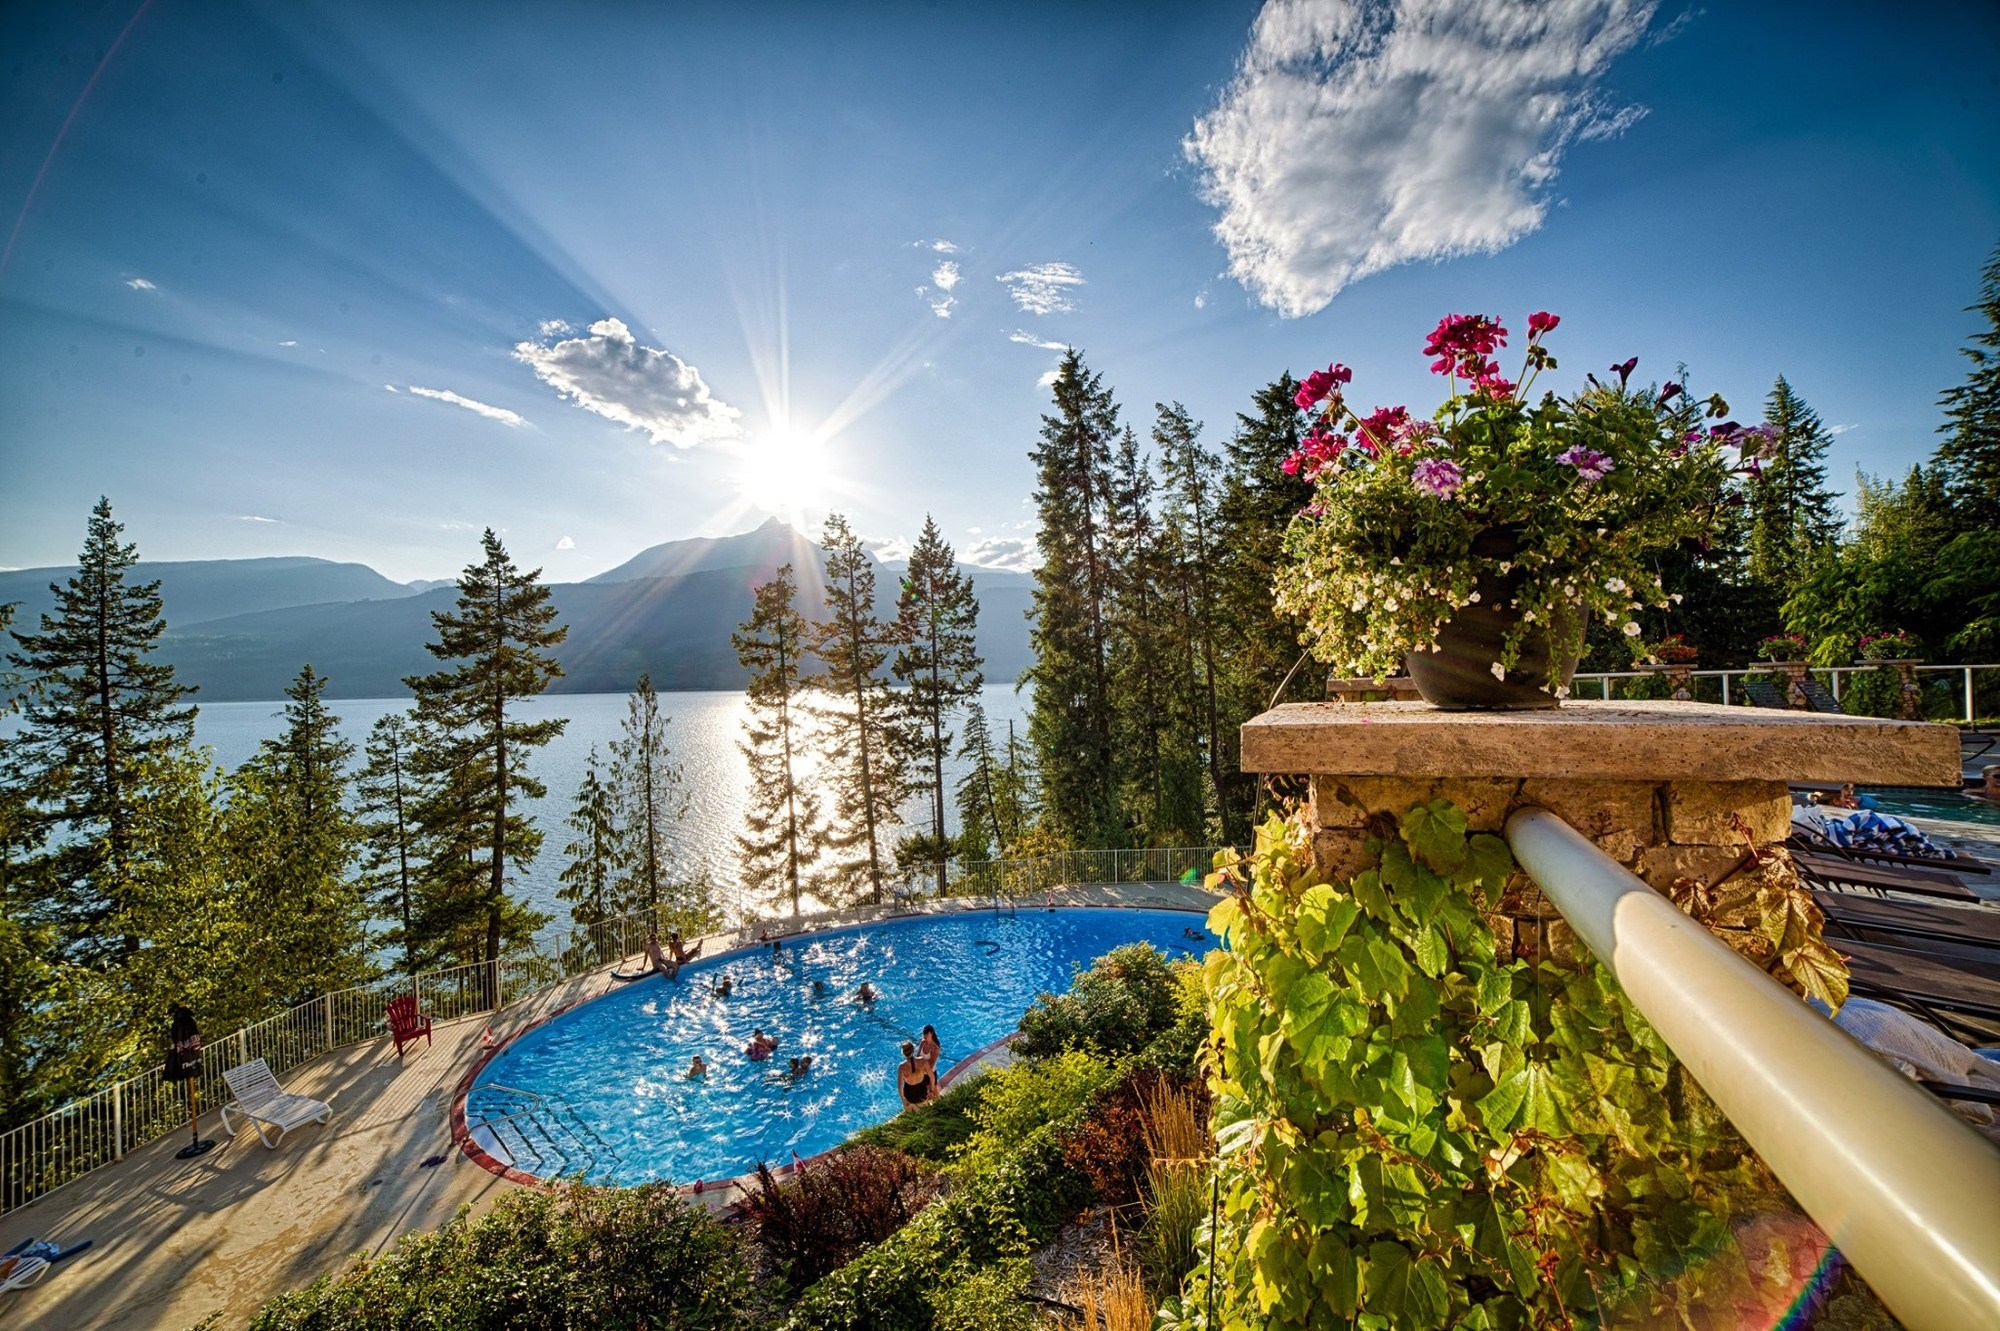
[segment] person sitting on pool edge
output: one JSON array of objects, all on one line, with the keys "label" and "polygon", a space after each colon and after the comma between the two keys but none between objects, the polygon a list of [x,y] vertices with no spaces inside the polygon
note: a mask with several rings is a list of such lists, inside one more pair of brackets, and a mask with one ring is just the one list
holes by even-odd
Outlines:
[{"label": "person sitting on pool edge", "polygon": [[657,973],[668,979],[675,979],[680,963],[678,959],[670,959],[662,948],[656,932],[649,932],[648,938],[643,950],[652,969]]},{"label": "person sitting on pool edge", "polygon": [[776,1037],[768,1036],[759,1028],[755,1028],[751,1039],[745,1048],[745,1055],[753,1061],[762,1061],[768,1059],[778,1046],[779,1041]]},{"label": "person sitting on pool edge", "polygon": [[685,1074],[686,1079],[695,1080],[705,1079],[708,1070],[706,1062],[699,1053],[693,1056],[690,1066]]},{"label": "person sitting on pool edge", "polygon": [[713,988],[714,995],[725,999],[730,997],[733,986],[733,982],[728,975],[724,974]]},{"label": "person sitting on pool edge", "polygon": [[666,940],[666,945],[677,964],[684,964],[701,954],[704,943],[699,940],[690,950],[678,929],[671,929]]},{"label": "person sitting on pool edge", "polygon": [[926,1024],[922,1029],[918,1047],[918,1057],[927,1063],[934,1072],[941,1057],[941,1043],[933,1025]]},{"label": "person sitting on pool edge", "polygon": [[923,1104],[936,1095],[936,1075],[934,1067],[919,1059],[915,1043],[905,1041],[902,1046],[904,1060],[897,1068],[898,1089],[905,1108]]},{"label": "person sitting on pool edge", "polygon": [[872,1004],[878,996],[877,992],[870,983],[864,982],[856,992],[854,1001],[864,1005]]}]

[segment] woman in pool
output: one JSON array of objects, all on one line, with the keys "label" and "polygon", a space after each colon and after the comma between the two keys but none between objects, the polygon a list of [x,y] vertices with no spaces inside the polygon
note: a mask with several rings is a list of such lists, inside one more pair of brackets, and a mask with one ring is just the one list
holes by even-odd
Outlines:
[{"label": "woman in pool", "polygon": [[799,1080],[809,1073],[813,1059],[811,1053],[792,1057],[789,1061],[789,1070],[788,1075],[791,1080]]},{"label": "woman in pool", "polygon": [[915,1044],[907,1041],[902,1044],[904,1059],[897,1069],[898,1089],[905,1109],[923,1104],[936,1095],[936,1076],[934,1067],[919,1058]]},{"label": "woman in pool", "polygon": [[921,1037],[918,1043],[918,1057],[927,1063],[934,1072],[941,1056],[941,1043],[933,1025],[927,1024],[922,1028]]},{"label": "woman in pool", "polygon": [[854,1001],[863,1005],[872,1004],[878,996],[877,992],[870,983],[864,982],[856,992]]},{"label": "woman in pool", "polygon": [[701,1054],[695,1054],[692,1059],[691,1063],[685,1075],[686,1079],[695,1080],[705,1079],[707,1072],[707,1065]]},{"label": "woman in pool", "polygon": [[755,1028],[751,1039],[745,1048],[746,1057],[753,1061],[763,1061],[769,1058],[778,1046],[778,1038],[765,1035],[761,1028]]}]

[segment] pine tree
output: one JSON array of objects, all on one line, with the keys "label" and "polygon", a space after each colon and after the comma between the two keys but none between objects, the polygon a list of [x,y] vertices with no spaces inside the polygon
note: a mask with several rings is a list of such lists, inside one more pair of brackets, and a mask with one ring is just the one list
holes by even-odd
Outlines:
[{"label": "pine tree", "polygon": [[[558,717],[529,723],[509,716],[509,706],[539,694],[563,672],[550,651],[567,637],[538,570],[521,571],[490,528],[482,536],[483,560],[464,569],[454,610],[431,612],[439,640],[426,646],[433,656],[456,665],[405,680],[416,696],[416,715],[439,747],[427,757],[432,771],[451,773],[437,794],[463,805],[482,831],[483,880],[476,899],[485,924],[481,961],[496,961],[511,921],[516,934],[529,932],[529,915],[508,896],[509,866],[533,862],[543,840],[531,817],[519,811],[520,801],[544,797],[546,787],[527,770],[528,755],[560,734],[567,723]],[[451,822],[457,812],[433,806],[432,810]]]},{"label": "pine tree", "polygon": [[569,861],[559,874],[559,897],[571,903],[571,914],[576,927],[587,928],[613,917],[613,879],[619,865],[620,830],[615,815],[611,789],[601,777],[597,749],[593,745],[567,824],[576,836],[563,849]]},{"label": "pine tree", "polygon": [[1248,834],[1246,812],[1223,799],[1232,775],[1224,768],[1225,750],[1218,671],[1225,656],[1216,585],[1219,459],[1199,444],[1200,427],[1178,402],[1158,409],[1153,438],[1161,456],[1163,538],[1174,580],[1178,623],[1188,660],[1192,706],[1207,778],[1207,797],[1223,842],[1238,843]]},{"label": "pine tree", "polygon": [[1105,610],[1112,592],[1105,535],[1110,448],[1117,433],[1117,406],[1098,375],[1089,372],[1073,348],[1060,363],[1053,387],[1055,413],[1043,416],[1040,442],[1030,455],[1037,468],[1038,544],[1042,562],[1036,570],[1031,637],[1036,662],[1025,675],[1036,686],[1029,731],[1043,780],[1043,817],[1053,840],[1067,844],[1099,847],[1119,838],[1123,820],[1119,814]]},{"label": "pine tree", "polygon": [[1986,324],[1962,350],[1972,366],[1964,383],[1946,390],[1939,399],[1947,420],[1940,428],[1946,437],[1935,456],[1949,476],[1949,488],[1960,529],[1967,532],[1990,532],[2000,528],[2000,245],[1996,247],[1982,273],[1980,300],[1968,310],[1982,316]]},{"label": "pine tree", "polygon": [[826,867],[828,891],[841,898],[883,902],[890,833],[896,823],[905,787],[894,696],[882,672],[900,635],[876,615],[876,581],[873,561],[842,515],[832,513],[826,521],[821,544],[826,553],[824,601],[825,618],[812,626],[812,648],[827,670],[816,682],[831,702],[815,711],[824,743],[834,813],[824,845],[833,854]]},{"label": "pine tree", "polygon": [[354,782],[366,856],[363,880],[379,911],[388,911],[396,922],[383,941],[401,947],[406,974],[415,977],[413,909],[417,865],[412,862],[420,855],[417,810],[423,795],[413,763],[412,724],[406,713],[391,713],[374,722],[364,748],[364,764]]},{"label": "pine tree", "polygon": [[943,894],[951,848],[946,832],[944,764],[952,749],[954,713],[977,696],[983,682],[976,632],[978,604],[970,578],[959,571],[953,550],[928,514],[900,587],[895,635],[902,643],[892,669],[905,688],[904,706],[909,725],[909,752],[915,768],[915,788],[929,799],[931,818],[927,840],[935,886]]},{"label": "pine tree", "polygon": [[1751,578],[1775,588],[1790,588],[1819,561],[1841,532],[1835,494],[1828,490],[1825,458],[1833,440],[1820,418],[1780,375],[1766,400],[1765,423],[1777,432],[1763,465],[1761,479],[1751,492],[1752,518],[1749,545]]},{"label": "pine tree", "polygon": [[283,734],[263,742],[257,753],[230,781],[230,835],[236,884],[250,913],[260,924],[255,982],[273,1006],[292,1003],[364,980],[365,905],[359,883],[350,876],[362,832],[347,804],[348,769],[355,747],[339,733],[339,719],[325,705],[326,682],[308,663],[286,690]]},{"label": "pine tree", "polygon": [[708,901],[692,896],[701,883],[676,871],[678,828],[690,807],[681,770],[674,760],[666,738],[670,718],[662,712],[649,674],[642,673],[628,702],[628,713],[619,738],[613,742],[610,783],[616,825],[618,873],[614,882],[616,913],[661,912],[673,927],[696,933],[708,919]]},{"label": "pine tree", "polygon": [[31,836],[54,843],[44,909],[58,925],[65,954],[83,964],[109,955],[127,961],[139,950],[140,936],[105,925],[124,914],[135,865],[132,826],[148,766],[189,747],[195,709],[182,703],[194,690],[175,681],[172,668],[150,658],[165,627],[158,582],[127,582],[138,562],[136,545],[119,541],[123,526],[114,520],[108,499],[100,498],[93,511],[76,575],[55,585],[55,612],[42,616],[39,634],[15,634],[21,650],[8,658],[35,681],[17,746],[19,769],[27,790]]},{"label": "pine tree", "polygon": [[743,752],[749,764],[751,777],[745,833],[738,837],[746,888],[788,902],[794,919],[800,914],[802,893],[813,884],[813,848],[824,840],[815,790],[804,781],[802,768],[808,747],[803,718],[797,706],[808,627],[795,605],[796,587],[792,565],[786,563],[756,590],[752,615],[733,637],[739,659],[749,673]]}]

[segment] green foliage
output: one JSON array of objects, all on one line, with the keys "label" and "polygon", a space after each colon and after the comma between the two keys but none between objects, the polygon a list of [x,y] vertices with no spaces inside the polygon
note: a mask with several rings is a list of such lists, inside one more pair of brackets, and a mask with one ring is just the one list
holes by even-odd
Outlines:
[{"label": "green foliage", "polygon": [[1045,1324],[1038,1310],[1024,1297],[1031,1273],[1030,1264],[1022,1258],[1004,1260],[984,1269],[966,1273],[936,1295],[934,1303],[934,1331],[1036,1331]]},{"label": "green foliage", "polygon": [[800,1174],[780,1184],[766,1165],[758,1166],[758,1189],[745,1197],[742,1213],[756,1224],[759,1242],[788,1282],[803,1288],[871,1246],[883,1241],[907,1224],[931,1199],[938,1180],[912,1157],[879,1146],[851,1144],[828,1156],[808,1163]]},{"label": "green foliage", "polygon": [[1172,967],[1163,954],[1149,944],[1137,943],[1115,948],[1075,975],[1070,992],[1062,995],[1040,994],[1021,1020],[1015,1049],[1024,1056],[1034,1060],[1070,1050],[1087,1050],[1109,1060],[1139,1051],[1173,1026],[1182,1008]]},{"label": "green foliage", "polygon": [[962,1146],[953,1166],[954,1176],[973,1179],[996,1169],[1040,1129],[1051,1122],[1072,1120],[1116,1077],[1115,1071],[1102,1059],[1078,1049],[1031,1061],[1024,1060],[983,1074],[985,1085],[972,1115],[977,1127]]},{"label": "green foliage", "polygon": [[2000,528],[2000,245],[1996,247],[1981,275],[1980,299],[1969,309],[1982,315],[1986,324],[1961,351],[1971,364],[1965,382],[1946,391],[1939,400],[1947,419],[1940,429],[1946,436],[1936,458],[1948,477],[1954,509],[1960,514],[1962,530],[1992,532]]},{"label": "green foliage", "polygon": [[821,837],[821,811],[815,788],[801,781],[798,766],[805,753],[804,718],[797,705],[809,629],[797,608],[793,566],[785,564],[756,590],[752,614],[733,637],[738,656],[750,676],[747,686],[748,708],[741,747],[749,764],[751,777],[745,830],[738,838],[744,886],[769,901],[786,902],[797,917],[802,888],[812,880],[812,857]]},{"label": "green foliage", "polygon": [[921,1105],[909,1107],[885,1122],[865,1128],[849,1139],[851,1144],[865,1144],[896,1150],[937,1165],[950,1160],[962,1143],[972,1136],[978,1127],[977,1112],[993,1079],[983,1075],[960,1080],[936,1098]]},{"label": "green foliage", "polygon": [[[983,682],[976,635],[978,604],[970,578],[959,571],[953,551],[928,513],[899,588],[897,620],[888,637],[898,645],[892,671],[904,687],[902,743],[909,754],[913,788],[924,796],[931,816],[927,843],[936,890],[943,894],[952,846],[944,824],[947,793],[942,769],[952,747],[951,716],[977,696]],[[885,801],[886,817],[895,819],[896,799],[893,793]],[[873,566],[856,541],[854,558],[865,567]]]},{"label": "green foliage", "polygon": [[405,973],[414,976],[418,972],[414,923],[415,894],[422,853],[417,813],[423,795],[414,754],[411,719],[404,713],[392,713],[378,719],[371,728],[364,748],[365,763],[356,777],[354,789],[364,846],[363,887],[370,894],[378,914],[387,914],[393,922],[382,941],[402,948]]},{"label": "green foliage", "polygon": [[1813,567],[1836,540],[1841,526],[1836,507],[1837,496],[1827,486],[1825,459],[1833,438],[1819,417],[1780,374],[1766,400],[1764,423],[1775,433],[1765,448],[1760,481],[1750,489],[1749,575],[1755,580],[1773,586],[1789,586]]},{"label": "green foliage", "polygon": [[701,1209],[679,1199],[670,1185],[650,1184],[628,1189],[573,1186],[505,1193],[487,1216],[474,1220],[467,1210],[436,1231],[407,1236],[386,1256],[368,1259],[270,1302],[250,1323],[252,1331],[398,1331],[410,1327],[448,1327],[458,1331],[570,1331],[581,1327],[660,1331],[746,1331],[755,1324],[748,1260],[736,1235]]},{"label": "green foliage", "polygon": [[1767,1273],[1742,1261],[1734,1237],[1741,1218],[1788,1204],[1779,1188],[1598,964],[1503,959],[1483,913],[1514,870],[1504,841],[1468,831],[1463,813],[1444,801],[1412,807],[1373,867],[1346,884],[1324,883],[1312,867],[1309,829],[1273,819],[1259,833],[1255,856],[1222,867],[1237,892],[1210,915],[1230,945],[1206,961],[1217,1057],[1211,1076],[1223,1198],[1215,1266],[1198,1268],[1173,1315],[1177,1326],[1205,1326],[1208,1285],[1213,1283],[1219,1327],[1457,1328],[1557,1325],[1594,1310],[1639,1319],[1758,1293]]}]

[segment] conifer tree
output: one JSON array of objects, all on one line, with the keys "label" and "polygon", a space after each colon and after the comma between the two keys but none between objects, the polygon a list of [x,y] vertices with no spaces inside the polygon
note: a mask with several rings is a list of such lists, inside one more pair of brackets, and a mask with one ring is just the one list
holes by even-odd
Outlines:
[{"label": "conifer tree", "polygon": [[752,615],[733,637],[739,659],[749,673],[744,741],[739,745],[749,764],[751,777],[745,833],[738,838],[746,887],[771,899],[788,900],[793,918],[799,916],[802,893],[813,885],[813,849],[823,841],[820,811],[815,791],[805,782],[803,766],[808,748],[804,719],[797,705],[801,686],[801,666],[810,630],[795,606],[796,586],[792,565],[786,563],[756,590]]},{"label": "conifer tree", "polygon": [[829,891],[841,898],[883,902],[889,840],[905,790],[896,701],[882,670],[901,637],[876,614],[876,580],[873,560],[841,514],[831,514],[826,521],[821,544],[826,553],[824,603],[825,618],[812,626],[812,649],[827,668],[816,682],[831,702],[815,711],[824,745],[833,809],[824,847],[832,853],[825,868]]},{"label": "conifer tree", "polygon": [[662,912],[672,927],[692,932],[706,925],[709,907],[702,880],[678,872],[678,827],[687,815],[689,803],[681,768],[674,760],[666,736],[671,717],[662,712],[649,674],[642,673],[628,702],[628,713],[619,738],[612,743],[610,782],[616,829],[615,913]]},{"label": "conifer tree", "polygon": [[1060,363],[1053,386],[1054,413],[1043,416],[1040,441],[1030,455],[1037,469],[1038,565],[1032,612],[1031,642],[1036,660],[1024,676],[1036,686],[1029,729],[1042,777],[1043,817],[1053,840],[1070,845],[1101,846],[1119,838],[1123,820],[1119,814],[1105,610],[1112,592],[1105,530],[1110,452],[1117,433],[1118,410],[1109,391],[1072,348]]},{"label": "conifer tree", "polygon": [[954,787],[960,830],[957,847],[961,856],[973,859],[1004,857],[1008,848],[1021,834],[1019,803],[1008,798],[1007,777],[1000,754],[995,751],[985,710],[977,700],[968,703],[957,755],[968,766]]},{"label": "conifer tree", "polygon": [[575,837],[563,849],[569,861],[559,874],[559,898],[570,902],[573,922],[584,929],[613,917],[613,879],[619,864],[619,833],[610,786],[601,778],[597,748],[593,746],[567,822]]},{"label": "conifer tree", "polygon": [[122,542],[108,499],[100,498],[92,512],[77,572],[63,584],[52,584],[54,611],[41,617],[39,633],[15,635],[20,649],[8,659],[31,676],[36,689],[25,705],[25,726],[13,743],[26,792],[30,835],[53,846],[44,909],[58,928],[65,955],[78,962],[133,957],[142,939],[109,922],[124,915],[135,866],[133,824],[149,767],[190,745],[195,709],[182,701],[195,691],[176,682],[172,668],[151,658],[165,626],[158,582],[127,581],[139,561],[136,545]]},{"label": "conifer tree", "polygon": [[1207,779],[1207,794],[1222,841],[1233,844],[1247,836],[1246,811],[1223,799],[1231,774],[1223,766],[1229,750],[1224,741],[1218,670],[1226,655],[1218,612],[1216,585],[1219,459],[1199,444],[1200,427],[1180,404],[1158,405],[1153,437],[1161,457],[1163,537],[1179,603],[1178,620],[1185,640],[1192,702]]},{"label": "conifer tree", "polygon": [[[485,917],[480,961],[496,961],[505,935],[532,932],[531,914],[508,897],[509,869],[533,861],[543,839],[532,818],[519,810],[521,800],[543,798],[546,787],[527,770],[528,755],[563,732],[565,720],[521,721],[509,708],[540,693],[563,672],[550,651],[567,637],[538,570],[521,571],[490,528],[482,536],[483,559],[462,571],[455,608],[431,613],[439,639],[426,647],[435,658],[454,663],[432,674],[408,677],[424,733],[436,746],[423,765],[449,777],[435,793],[473,816],[481,836],[476,910]],[[459,813],[434,801],[429,809],[450,824]]]},{"label": "conifer tree", "polygon": [[1996,247],[1982,273],[1980,300],[1968,309],[1982,316],[1986,324],[1961,351],[1972,364],[1965,381],[1945,391],[1939,399],[1947,417],[1940,430],[1946,435],[1935,456],[1949,476],[1949,489],[1961,531],[1990,533],[2000,529],[2000,245]]},{"label": "conifer tree", "polygon": [[1828,491],[1825,458],[1833,439],[1821,420],[1781,374],[1767,397],[1764,422],[1777,432],[1763,463],[1760,481],[1751,491],[1750,571],[1752,578],[1775,588],[1789,588],[1811,569],[1840,535],[1835,493]]},{"label": "conifer tree", "polygon": [[952,548],[928,513],[900,587],[895,635],[901,643],[892,668],[905,687],[904,706],[909,726],[909,750],[915,772],[914,786],[929,800],[931,819],[927,843],[936,890],[944,893],[951,848],[945,829],[946,792],[943,769],[952,747],[954,714],[977,695],[984,682],[976,634],[978,603],[970,578],[960,572]]},{"label": "conifer tree", "polygon": [[392,713],[378,719],[371,728],[364,749],[364,764],[354,781],[365,856],[363,881],[379,910],[386,910],[396,922],[383,941],[401,947],[405,973],[415,977],[413,906],[419,846],[417,810],[423,796],[414,765],[410,718],[404,713]]}]

